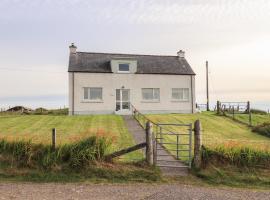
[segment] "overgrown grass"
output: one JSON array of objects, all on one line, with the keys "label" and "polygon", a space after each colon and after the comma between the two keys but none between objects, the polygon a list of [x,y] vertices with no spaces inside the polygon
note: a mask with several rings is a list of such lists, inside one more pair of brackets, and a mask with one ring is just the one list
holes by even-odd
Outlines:
[{"label": "overgrown grass", "polygon": [[223,146],[218,146],[214,148],[203,147],[202,150],[202,157],[203,165],[206,166],[210,163],[215,163],[223,165],[224,164],[228,164],[233,165],[239,167],[257,168],[261,168],[270,169],[270,152],[269,150],[255,149],[251,147],[239,146],[225,147],[227,146],[221,145]]},{"label": "overgrown grass", "polygon": [[81,141],[70,144],[66,144],[62,146],[58,146],[56,149],[52,149],[50,145],[38,144],[34,144],[29,141],[27,142],[23,141],[15,142],[8,142],[5,140],[0,140],[0,154],[3,158],[7,162],[17,167],[25,167],[48,170],[54,168],[62,167],[63,165],[67,165],[71,168],[77,169],[81,169],[86,166],[88,166],[95,161],[102,160],[105,154],[108,150],[111,143],[108,138],[100,137],[93,136]]},{"label": "overgrown grass", "polygon": [[117,163],[104,163],[104,156],[110,152],[110,146],[113,144],[111,138],[100,136],[92,136],[80,141],[59,146],[55,149],[52,149],[50,145],[32,143],[31,141],[12,141],[0,140],[0,181],[17,181],[52,182],[80,182],[84,181],[97,182],[154,182],[161,181],[160,171],[155,168],[146,166],[143,161],[131,164]]},{"label": "overgrown grass", "polygon": [[236,187],[250,187],[269,188],[270,184],[270,150],[263,150],[253,149],[252,147],[234,146],[232,147],[220,146],[213,148],[203,147],[202,154],[202,168],[199,170],[195,170],[193,171],[198,177],[211,184],[218,184],[231,186]]}]

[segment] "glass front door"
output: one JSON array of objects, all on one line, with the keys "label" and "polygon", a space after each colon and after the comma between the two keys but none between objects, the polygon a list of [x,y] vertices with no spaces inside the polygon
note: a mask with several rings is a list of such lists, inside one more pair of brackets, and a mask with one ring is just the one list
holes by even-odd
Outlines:
[{"label": "glass front door", "polygon": [[126,110],[130,110],[130,90],[128,89],[116,89],[116,111]]}]

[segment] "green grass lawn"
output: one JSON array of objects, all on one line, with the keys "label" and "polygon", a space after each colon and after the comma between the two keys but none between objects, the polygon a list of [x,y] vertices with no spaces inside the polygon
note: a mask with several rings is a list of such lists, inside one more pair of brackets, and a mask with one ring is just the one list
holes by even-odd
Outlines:
[{"label": "green grass lawn", "polygon": [[[270,115],[268,114],[264,115],[258,114],[252,114],[252,118],[251,116],[252,122],[252,126],[256,126],[260,124],[266,123],[266,122],[270,123]],[[235,119],[242,121],[246,123],[249,123],[249,115],[247,114],[236,114],[235,117]]]},{"label": "green grass lawn", "polygon": [[[36,115],[7,115],[3,116],[0,116],[0,138],[3,138],[9,141],[26,140],[30,140],[35,143],[51,144],[51,132],[52,128],[56,128],[57,132],[57,145],[70,143],[84,139],[92,135],[99,135],[108,137],[112,139],[112,147],[110,151],[111,152],[130,146],[134,144],[133,138],[129,133],[121,116],[113,115],[102,115],[80,116],[64,116]],[[142,156],[140,152],[135,152],[125,156],[123,160],[140,159]]]},{"label": "green grass lawn", "polygon": [[[264,136],[252,132],[250,128],[246,126],[236,122],[227,117],[219,116],[212,112],[202,112],[204,113],[190,114],[171,114],[151,115],[147,115],[149,119],[157,123],[194,123],[195,120],[200,119],[202,126],[203,144],[209,146],[221,144],[230,145],[242,145],[255,147],[262,148],[266,148],[270,149],[270,139]],[[169,126],[168,129],[175,131],[179,133],[187,133],[187,131],[180,128]],[[175,140],[175,137],[168,137],[167,139],[171,141]]]}]

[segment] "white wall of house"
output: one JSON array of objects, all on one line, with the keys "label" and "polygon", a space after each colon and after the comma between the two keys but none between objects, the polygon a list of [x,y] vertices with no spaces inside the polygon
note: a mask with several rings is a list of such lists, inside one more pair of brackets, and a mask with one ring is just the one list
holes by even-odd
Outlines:
[{"label": "white wall of house", "polygon": [[[115,112],[116,104],[116,89],[120,89],[123,87],[126,89],[130,89],[130,102],[140,111],[144,113],[191,113],[195,111],[195,76],[187,75],[175,75],[153,74],[143,74],[109,73],[75,73],[69,72],[69,103],[70,113],[79,114],[110,114]],[[102,102],[95,102],[85,101],[83,97],[83,87],[102,87]],[[156,102],[145,102],[142,97],[142,88],[160,88],[160,101]],[[172,100],[172,88],[189,88],[189,101],[176,101]],[[74,76],[74,89],[73,86],[73,74]],[[74,103],[73,100],[73,90],[74,92]],[[72,110],[73,106],[75,110]]]}]

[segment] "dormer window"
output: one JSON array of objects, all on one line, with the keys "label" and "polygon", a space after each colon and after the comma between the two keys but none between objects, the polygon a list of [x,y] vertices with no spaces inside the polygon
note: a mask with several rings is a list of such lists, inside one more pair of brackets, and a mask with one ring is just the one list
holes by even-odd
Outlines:
[{"label": "dormer window", "polygon": [[118,65],[118,72],[126,73],[130,72],[130,65],[127,63],[122,63]]}]

